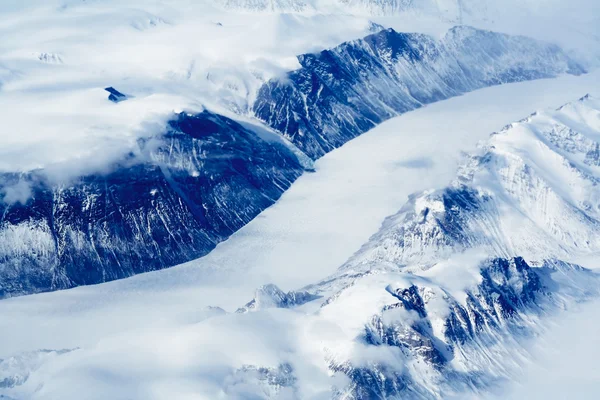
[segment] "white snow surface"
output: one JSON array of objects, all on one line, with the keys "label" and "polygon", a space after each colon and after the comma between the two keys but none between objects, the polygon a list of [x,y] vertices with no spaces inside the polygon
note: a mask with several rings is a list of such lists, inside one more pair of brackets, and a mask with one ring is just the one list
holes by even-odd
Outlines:
[{"label": "white snow surface", "polygon": [[[275,368],[282,362],[292,362],[299,382],[299,398],[327,398],[332,384],[319,343],[353,362],[401,357],[393,352],[373,353],[344,338],[352,338],[362,318],[342,318],[350,309],[335,310],[335,304],[321,315],[310,312],[315,302],[294,310],[267,309],[257,313],[224,315],[222,308],[232,312],[252,298],[255,288],[273,282],[285,291],[297,289],[330,275],[378,229],[384,217],[395,212],[412,192],[444,186],[454,177],[462,151],[472,151],[476,144],[511,120],[519,120],[534,109],[555,108],[588,92],[600,93],[599,73],[507,85],[481,90],[396,117],[317,161],[315,173],[302,176],[275,206],[268,209],[206,257],[184,265],[102,285],[0,301],[0,359],[42,349],[77,349],[35,367],[26,383],[5,393],[16,398],[78,399],[84,389],[90,398],[164,399],[169,398],[247,398],[262,387],[253,375],[240,377],[234,372],[248,363]],[[353,290],[364,290],[364,296],[352,298],[352,316],[367,316],[386,301],[385,285],[388,279],[374,276]],[[440,278],[444,279],[449,263],[439,267]],[[459,291],[462,280],[449,286],[451,291]],[[467,281],[474,282],[468,269],[463,276]],[[279,398],[294,398],[282,390]]]},{"label": "white snow surface", "polygon": [[[104,168],[130,150],[139,136],[149,136],[162,128],[174,111],[199,111],[207,107],[216,112],[245,114],[257,88],[267,79],[299,67],[296,55],[335,46],[342,42],[368,35],[370,26],[367,18],[335,14],[262,14],[251,17],[221,10],[213,1],[105,0],[29,0],[0,2],[0,116],[6,133],[0,136],[0,171],[19,171],[50,166],[58,179]],[[131,96],[130,100],[116,104],[109,102],[104,88],[109,86]]]}]

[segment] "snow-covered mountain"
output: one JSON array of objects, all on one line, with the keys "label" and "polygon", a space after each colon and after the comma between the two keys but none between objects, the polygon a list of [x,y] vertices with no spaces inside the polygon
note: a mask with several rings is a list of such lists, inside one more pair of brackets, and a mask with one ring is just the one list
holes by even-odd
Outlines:
[{"label": "snow-covered mountain", "polygon": [[225,117],[206,111],[197,115],[179,114],[170,123],[167,131],[154,137],[140,139],[138,148],[121,160],[113,170],[79,177],[73,182],[53,182],[43,170],[17,174],[6,173],[1,176],[0,229],[0,297],[62,289],[82,285],[104,282],[175,265],[202,256],[277,200],[280,196],[304,170],[297,155],[273,133],[252,131]]},{"label": "snow-covered mountain", "polygon": [[[479,393],[492,389],[505,379],[515,380],[523,361],[529,359],[522,340],[537,335],[545,317],[599,293],[597,274],[563,260],[582,259],[597,255],[600,249],[596,240],[599,224],[600,197],[596,187],[599,179],[600,102],[588,96],[553,111],[537,113],[496,133],[462,166],[455,182],[447,188],[413,195],[400,212],[385,221],[381,230],[333,276],[307,290],[318,295],[332,294],[322,305],[321,314],[354,319],[353,305],[376,303],[379,312],[355,318],[363,322],[364,330],[355,340],[369,349],[401,349],[403,369],[393,370],[397,362],[378,355],[354,361],[352,353],[331,351],[328,360],[333,371],[342,371],[352,382],[338,392],[340,398],[444,398],[467,392]],[[400,302],[369,299],[376,296],[380,287]]]},{"label": "snow-covered mountain", "polygon": [[563,73],[580,74],[585,69],[556,46],[523,37],[515,37],[461,26],[451,29],[440,41],[426,35],[401,33],[388,29],[316,54],[307,54],[299,57],[302,68],[289,74],[283,79],[272,80],[260,88],[254,107],[255,116],[281,133],[312,158],[317,158],[392,117],[431,103],[483,87],[518,81],[553,77]]},{"label": "snow-covered mountain", "polygon": [[555,111],[535,114],[494,134],[478,155],[474,155],[460,168],[460,175],[452,185],[443,189],[413,195],[401,211],[385,221],[381,230],[343,267],[352,273],[370,270],[373,262],[395,268],[406,266],[423,269],[455,253],[474,248],[484,248],[488,254],[500,257],[522,256],[528,260],[580,257],[600,251],[600,242],[596,233],[600,225],[600,193],[598,187],[600,176],[600,126],[599,122],[600,104],[596,99],[586,96],[579,101],[568,104]]},{"label": "snow-covered mountain", "polygon": [[[558,261],[550,261],[532,268],[520,257],[510,259],[498,258],[486,259],[480,263],[472,263],[466,258],[453,263],[436,265],[427,278],[394,273],[356,277],[352,284],[333,295],[322,307],[321,314],[331,319],[335,313],[352,319],[350,310],[362,303],[371,306],[371,315],[363,314],[353,322],[356,335],[350,352],[342,345],[327,350],[327,360],[332,371],[345,374],[351,383],[339,388],[333,397],[343,399],[393,398],[439,399],[470,394],[480,395],[499,386],[506,380],[516,380],[521,363],[527,360],[526,341],[539,334],[546,318],[563,309],[597,294],[598,279],[595,274],[578,266]],[[454,274],[459,274],[464,281],[448,279]]]},{"label": "snow-covered mountain", "polygon": [[485,393],[508,380],[516,380],[523,364],[528,361],[527,342],[543,331],[544,319],[577,303],[598,296],[600,287],[597,274],[567,261],[593,256],[600,250],[594,239],[600,227],[598,213],[600,202],[596,187],[599,178],[600,102],[588,96],[553,111],[537,113],[494,134],[478,153],[468,158],[451,187],[413,195],[400,212],[385,221],[381,230],[334,275],[302,290],[325,298],[314,317],[341,327],[337,340],[324,345],[323,355],[331,372],[345,376],[350,381],[333,389],[333,398],[348,399],[383,398],[411,398],[434,399]]}]

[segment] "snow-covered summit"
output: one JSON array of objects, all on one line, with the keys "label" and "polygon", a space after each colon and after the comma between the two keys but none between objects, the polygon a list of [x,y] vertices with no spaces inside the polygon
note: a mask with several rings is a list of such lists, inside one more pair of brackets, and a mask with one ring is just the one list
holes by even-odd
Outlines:
[{"label": "snow-covered summit", "polygon": [[499,256],[522,256],[532,261],[556,257],[561,258],[578,257],[600,251],[600,242],[596,233],[600,227],[600,123],[600,102],[590,95],[552,111],[539,112],[492,135],[488,143],[482,144],[479,154],[470,155],[460,169],[458,178],[447,188],[413,195],[401,211],[385,221],[382,228],[344,267],[348,271],[366,271],[377,265],[386,265],[390,268],[427,268],[452,254],[474,248],[485,248],[487,253]]},{"label": "snow-covered summit", "polygon": [[289,308],[301,305],[318,299],[320,297],[306,292],[300,292],[292,291],[285,293],[275,285],[271,284],[261,286],[261,287],[256,290],[254,298],[243,307],[238,309],[236,313],[243,313],[270,308]]}]

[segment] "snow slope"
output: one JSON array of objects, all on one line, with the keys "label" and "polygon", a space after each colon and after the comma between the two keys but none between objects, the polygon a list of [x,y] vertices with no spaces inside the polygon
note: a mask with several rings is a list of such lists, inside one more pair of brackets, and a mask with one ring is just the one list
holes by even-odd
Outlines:
[{"label": "snow slope", "polygon": [[[205,259],[183,266],[104,285],[9,300],[0,303],[4,335],[0,352],[5,357],[40,348],[61,349],[83,348],[59,364],[48,363],[32,375],[31,385],[22,394],[41,383],[45,389],[35,393],[40,398],[77,396],[82,387],[93,387],[96,395],[159,398],[179,395],[243,397],[240,393],[270,393],[265,381],[289,382],[288,366],[281,364],[283,354],[290,354],[288,361],[297,359],[289,350],[298,344],[305,352],[295,353],[308,364],[294,364],[295,375],[302,373],[295,386],[329,397],[331,383],[321,350],[315,352],[313,336],[339,341],[340,334],[335,325],[308,322],[303,311],[269,310],[235,316],[222,315],[223,310],[202,308],[211,305],[234,311],[253,297],[253,289],[271,281],[287,291],[319,280],[333,271],[376,230],[381,220],[404,202],[410,192],[444,184],[451,179],[460,150],[466,150],[506,121],[526,115],[533,105],[542,107],[552,101],[555,107],[597,85],[598,80],[592,75],[509,85],[483,90],[430,106],[394,119],[319,160],[316,165],[317,173],[302,177],[280,202],[219,247]],[[373,288],[369,283],[363,295],[366,302],[373,297]],[[110,390],[116,383],[111,377],[121,376],[118,394]],[[407,146],[407,138],[413,138],[418,131],[422,139]],[[125,364],[114,363],[125,355],[129,361]],[[358,313],[350,322],[361,324]],[[31,333],[30,326],[38,326],[40,330]],[[209,316],[217,316],[202,323],[198,322]],[[439,137],[440,130],[445,130],[448,135]],[[103,371],[100,378],[91,371]],[[301,382],[313,382],[308,389]],[[447,125],[451,116],[457,123]],[[478,104],[477,111],[467,105]],[[306,304],[309,317],[312,305]],[[240,323],[245,333],[240,337]]]},{"label": "snow slope", "polygon": [[[600,328],[597,324],[599,301],[592,301],[577,308],[567,315],[562,316],[553,320],[551,329],[536,342],[532,350],[534,362],[525,366],[522,375],[500,396],[490,396],[490,400],[502,398],[514,400],[526,398],[535,400],[574,397],[584,400],[591,400],[596,398],[599,389],[597,360],[598,356],[598,341]],[[577,332],[577,340],[573,339],[573,332]]]},{"label": "snow slope", "polygon": [[484,248],[487,254],[508,257],[520,255],[531,261],[549,258],[580,258],[600,251],[596,233],[600,225],[600,194],[597,187],[600,177],[598,150],[600,146],[600,102],[588,96],[554,111],[537,113],[494,134],[481,150],[461,166],[458,179],[448,188],[413,195],[401,211],[384,222],[383,228],[344,266],[353,274],[359,271],[370,271],[374,262],[396,268],[406,266],[425,269],[457,252],[461,252],[471,248]]},{"label": "snow slope", "polygon": [[[33,0],[25,2],[1,2],[0,9],[3,17],[0,26],[0,108],[5,127],[13,133],[0,136],[0,171],[28,170],[71,161],[67,176],[79,175],[89,162],[102,165],[110,164],[117,153],[125,154],[136,145],[136,139],[163,126],[175,111],[199,112],[206,108],[219,113],[229,110],[244,113],[258,88],[264,81],[298,67],[296,55],[323,49],[368,34],[370,26],[367,19],[341,15],[299,15],[265,14],[253,18],[217,9],[212,1],[92,1]],[[134,97],[117,105],[107,102],[105,88],[111,86]]]},{"label": "snow slope", "polygon": [[116,161],[114,167],[92,172],[66,182],[52,179],[52,172],[43,169],[24,173],[5,173],[0,175],[0,298],[104,282],[175,265],[203,256],[277,200],[304,171],[301,160],[289,146],[275,134],[248,129],[228,118],[205,111],[195,115],[183,113],[174,116],[165,132],[138,141],[139,146],[126,157]]},{"label": "snow slope", "polygon": [[[412,291],[405,274],[367,277],[319,311],[321,301],[308,302],[295,309],[261,309],[264,304],[277,306],[303,303],[302,286],[321,281],[352,255],[378,229],[381,219],[397,210],[411,192],[443,186],[454,176],[458,153],[506,122],[516,120],[538,107],[556,106],[586,92],[598,93],[598,75],[499,87],[478,92],[399,117],[318,161],[316,174],[305,176],[274,206],[206,258],[172,269],[109,284],[0,302],[0,384],[3,394],[20,398],[81,398],[82,392],[100,398],[238,398],[278,396],[285,398],[330,398],[333,385],[340,396],[357,394],[361,390],[388,390],[378,379],[389,372],[392,389],[403,391],[407,382],[419,382],[419,393],[438,395],[465,388],[437,385],[435,360],[449,360],[452,352],[438,342],[445,315],[435,313],[455,305],[455,316],[477,309],[464,304],[465,293],[485,299],[486,324],[509,326],[526,334],[544,316],[594,293],[593,274],[563,262],[553,266],[574,280],[559,281],[506,254],[487,263],[479,258],[441,264],[427,272],[445,278],[443,283],[425,274]],[[132,1],[125,3],[112,0],[33,0],[0,3],[0,116],[8,134],[0,135],[0,169],[12,171],[59,166],[56,177],[72,178],[89,169],[111,165],[116,155],[125,155],[176,110],[199,112],[206,108],[231,116],[231,111],[246,114],[261,84],[300,67],[294,55],[314,52],[363,36],[374,27],[370,20],[404,31],[426,32],[438,37],[448,29],[436,12],[372,18],[361,12],[338,13],[312,7],[290,15],[273,6],[250,17],[243,13],[224,12],[211,1]],[[545,6],[523,14],[503,1],[504,9],[483,12],[474,17],[478,26],[511,33],[523,33],[585,51],[585,59],[596,60],[597,1]],[[397,336],[380,335],[381,340],[364,343],[355,340],[382,307],[425,302],[433,298],[417,318],[397,318],[393,311],[385,327],[420,334],[408,347],[425,351],[404,353],[392,345]],[[569,232],[540,215],[530,214],[536,232],[567,240],[561,255],[572,252],[578,232]],[[553,193],[563,210],[584,205],[591,192],[586,185],[574,194]],[[528,354],[517,336],[499,335],[501,355]],[[539,180],[553,190],[568,181],[564,169],[554,168]],[[480,365],[507,378],[521,362],[505,356],[508,365],[488,365],[484,356]],[[103,88],[113,86],[131,97],[113,105]],[[503,314],[502,295],[525,304],[513,313]],[[17,185],[7,194],[12,203],[27,198],[28,188]],[[519,291],[519,285],[535,275],[546,284]],[[572,159],[561,150],[556,153],[586,170],[585,157]],[[572,254],[590,260],[593,243]],[[500,289],[484,285],[486,273],[500,283]],[[244,305],[258,312],[226,314]],[[579,142],[574,148],[581,154],[594,150]],[[323,337],[336,354],[323,354]],[[460,362],[447,368],[451,372],[469,367]],[[473,379],[482,391],[490,381]],[[271,281],[282,287],[282,291],[264,285]],[[462,277],[453,286],[448,277]],[[428,288],[438,295],[428,299]],[[250,303],[256,287],[262,288]],[[410,302],[402,296],[409,289]]]}]

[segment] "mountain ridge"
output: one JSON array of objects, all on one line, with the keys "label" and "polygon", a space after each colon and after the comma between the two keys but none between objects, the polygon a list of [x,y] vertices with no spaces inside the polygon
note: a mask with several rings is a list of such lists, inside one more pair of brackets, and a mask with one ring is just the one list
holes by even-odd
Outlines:
[{"label": "mountain ridge", "polygon": [[286,78],[271,80],[260,89],[253,107],[254,115],[275,130],[281,133],[314,160],[388,119],[431,103],[483,87],[519,81],[552,77],[562,73],[581,74],[586,70],[556,46],[523,37],[506,35],[464,26],[458,26],[449,30],[441,41],[423,34],[401,33],[388,29],[316,54],[298,56],[302,68],[289,73]]}]

